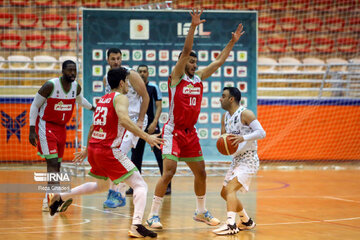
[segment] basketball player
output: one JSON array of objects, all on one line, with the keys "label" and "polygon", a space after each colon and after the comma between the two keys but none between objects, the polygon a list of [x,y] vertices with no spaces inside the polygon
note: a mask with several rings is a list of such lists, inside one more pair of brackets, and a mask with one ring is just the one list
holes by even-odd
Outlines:
[{"label": "basketball player", "polygon": [[[87,109],[94,111],[96,109],[81,95],[81,86],[75,81],[76,77],[76,63],[70,60],[62,62],[62,76],[48,81],[40,88],[31,105],[29,118],[30,125],[29,142],[38,149],[38,154],[46,159],[47,167],[47,172],[59,172],[66,141],[66,125],[72,117],[75,101]],[[48,211],[47,192],[43,202],[42,211]],[[61,211],[65,211],[72,201],[71,199],[62,206]],[[58,185],[60,182],[49,182],[48,185]]]},{"label": "basketball player", "polygon": [[[145,208],[147,195],[147,185],[143,179],[135,166],[127,156],[121,150],[124,135],[129,131],[143,139],[151,145],[160,148],[159,146],[163,141],[157,137],[160,135],[149,135],[143,131],[131,121],[128,115],[129,102],[126,94],[129,90],[127,75],[130,73],[124,68],[111,69],[108,73],[108,82],[111,88],[111,92],[105,95],[99,100],[94,114],[93,125],[89,134],[87,148],[88,158],[91,168],[89,175],[96,178],[96,182],[89,182],[74,188],[70,192],[58,194],[49,194],[48,199],[51,216],[55,214],[57,209],[63,201],[77,195],[91,194],[107,190],[109,184],[108,179],[117,184],[123,181],[134,189],[134,195],[133,199],[134,207],[134,213],[131,227],[129,231],[129,236],[134,237],[156,237],[157,234],[145,228],[142,224],[142,220]],[[75,162],[82,162],[86,156],[82,150],[75,158]]]},{"label": "basketball player", "polygon": [[[130,118],[139,128],[144,130],[147,124],[147,117],[146,113],[150,99],[145,85],[142,79],[138,73],[134,69],[126,68],[131,73],[128,75],[129,79],[129,90],[127,96],[130,102],[128,111]],[[107,199],[103,204],[103,208],[113,208],[125,206],[126,202],[125,194],[126,190],[126,186],[123,182],[115,186],[111,181]],[[122,54],[120,48],[110,48],[107,52],[107,59],[110,69],[115,69],[120,67],[122,62]],[[139,137],[135,136],[132,132],[128,131],[124,137],[123,142],[121,146],[121,151],[126,154],[132,149],[136,147]],[[104,75],[103,81],[105,88],[105,93],[109,93],[111,90],[107,80],[107,75]]]},{"label": "basketball player", "polygon": [[203,90],[202,80],[208,79],[225,61],[234,45],[245,32],[242,32],[243,26],[239,24],[230,41],[215,61],[205,68],[197,71],[197,56],[192,50],[193,41],[195,28],[206,20],[199,20],[203,11],[193,10],[191,14],[192,20],[185,42],[182,52],[176,65],[168,79],[169,101],[170,101],[169,118],[168,122],[163,126],[163,137],[166,142],[162,149],[163,163],[164,170],[163,174],[157,183],[150,213],[146,223],[152,228],[161,229],[162,227],[159,216],[159,212],[167,186],[173,177],[176,171],[178,161],[185,161],[195,176],[194,181],[194,187],[197,200],[194,220],[204,222],[209,225],[216,226],[221,222],[212,216],[205,206],[206,182],[206,174],[204,160],[201,148],[195,127],[200,112]]},{"label": "basketball player", "polygon": [[[247,214],[242,204],[236,195],[239,190],[244,193],[248,191],[251,179],[257,172],[259,167],[259,159],[257,153],[257,140],[265,138],[266,134],[260,123],[256,118],[255,114],[250,110],[240,105],[241,95],[240,91],[234,87],[225,87],[220,100],[222,108],[227,111],[222,117],[221,126],[221,133],[231,134],[232,145],[239,144],[237,151],[233,155],[232,163],[226,175],[221,192],[222,198],[226,201],[227,207],[227,220],[225,224],[212,232],[218,235],[230,235],[238,233],[241,230],[251,229],[255,227],[255,223]],[[240,216],[240,223],[236,226],[236,215]]]}]

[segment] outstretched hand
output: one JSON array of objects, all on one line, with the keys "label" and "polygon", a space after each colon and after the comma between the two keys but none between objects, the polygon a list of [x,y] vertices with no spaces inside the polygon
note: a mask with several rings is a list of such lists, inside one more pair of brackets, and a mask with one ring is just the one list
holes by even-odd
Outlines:
[{"label": "outstretched hand", "polygon": [[75,152],[74,154],[75,156],[73,160],[72,160],[76,165],[77,163],[77,165],[82,163],[85,158],[87,157],[87,152],[88,154],[87,148],[83,148],[80,152]]},{"label": "outstretched hand", "polygon": [[243,25],[240,23],[237,28],[235,32],[232,32],[232,40],[235,42],[237,42],[241,36],[245,33],[243,30]]},{"label": "outstretched hand", "polygon": [[192,21],[191,25],[195,26],[195,27],[206,21],[205,19],[201,20],[200,18],[201,14],[202,16],[203,10],[202,8],[201,11],[198,9],[192,9],[192,13],[191,11],[190,14],[192,17]]}]

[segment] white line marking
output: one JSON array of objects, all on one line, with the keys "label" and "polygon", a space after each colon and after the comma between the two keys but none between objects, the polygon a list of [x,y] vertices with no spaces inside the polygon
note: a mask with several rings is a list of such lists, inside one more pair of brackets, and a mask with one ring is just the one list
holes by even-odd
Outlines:
[{"label": "white line marking", "polygon": [[351,200],[347,199],[341,198],[330,196],[324,196],[323,198],[327,199],[331,199],[336,200],[348,202],[360,203],[360,201]]},{"label": "white line marking", "polygon": [[[16,227],[10,228],[8,227],[4,228],[0,228],[1,229],[19,229],[19,230],[23,229],[27,229],[42,228],[49,228],[71,226],[86,224],[92,221],[88,219],[80,219],[84,221],[83,222],[70,224],[61,224],[53,226],[39,226],[23,227]],[[0,234],[6,234],[1,232],[0,232]]]},{"label": "white line marking", "polygon": [[125,214],[123,214],[119,213],[106,210],[102,210],[95,207],[87,207],[80,205],[76,204],[72,204],[72,206],[74,206],[78,207],[92,210],[101,212],[107,214],[111,214],[121,216],[127,218],[132,218],[132,216]]}]

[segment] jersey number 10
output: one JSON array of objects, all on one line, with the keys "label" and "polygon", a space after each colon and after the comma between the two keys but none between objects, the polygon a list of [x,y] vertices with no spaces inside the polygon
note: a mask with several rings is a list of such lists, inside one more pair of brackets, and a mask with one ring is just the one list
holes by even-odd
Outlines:
[{"label": "jersey number 10", "polygon": [[196,106],[196,97],[190,97],[190,100],[189,105],[192,106]]}]

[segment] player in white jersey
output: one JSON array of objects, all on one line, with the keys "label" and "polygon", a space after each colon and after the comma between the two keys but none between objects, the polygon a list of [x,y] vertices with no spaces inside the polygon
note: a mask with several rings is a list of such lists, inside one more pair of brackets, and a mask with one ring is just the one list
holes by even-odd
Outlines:
[{"label": "player in white jersey", "polygon": [[[143,130],[146,128],[147,122],[147,118],[146,113],[150,99],[149,98],[146,87],[142,79],[138,73],[134,69],[127,68],[129,73],[128,77],[129,81],[129,90],[127,94],[129,101],[129,106],[128,111],[130,119],[140,128]],[[104,208],[114,208],[118,207],[125,206],[126,202],[125,194],[126,190],[126,186],[123,182],[116,185],[111,182],[108,194],[107,199],[103,204]],[[107,52],[107,59],[110,69],[115,69],[121,67],[122,59],[122,54],[120,48],[110,48]],[[139,137],[135,136],[132,132],[128,131],[124,137],[123,142],[120,148],[121,152],[127,154],[131,149],[136,147]],[[107,75],[104,75],[103,81],[105,88],[105,93],[109,93],[111,89],[107,80]]]},{"label": "player in white jersey", "polygon": [[[250,110],[240,106],[241,94],[237,88],[233,87],[225,87],[220,100],[222,108],[227,111],[222,117],[221,126],[221,133],[231,134],[234,145],[239,144],[237,151],[233,156],[231,165],[226,175],[221,192],[222,198],[226,201],[227,207],[227,220],[225,224],[212,232],[218,235],[229,235],[238,233],[241,230],[251,229],[255,227],[255,223],[247,214],[242,204],[236,195],[239,190],[244,193],[248,191],[251,179],[257,172],[259,167],[259,159],[257,153],[257,144],[256,140],[264,138],[266,134],[260,123],[256,118],[255,114]],[[237,225],[235,220],[238,213],[241,222]]]}]

